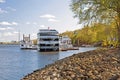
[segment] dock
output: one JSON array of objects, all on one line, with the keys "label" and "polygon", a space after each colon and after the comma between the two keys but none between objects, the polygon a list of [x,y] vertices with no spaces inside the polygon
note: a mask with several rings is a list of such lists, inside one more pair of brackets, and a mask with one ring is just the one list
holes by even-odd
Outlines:
[{"label": "dock", "polygon": [[60,48],[60,51],[64,51],[73,50],[79,50],[79,47],[71,47],[73,48],[69,48],[63,49],[65,48]]}]

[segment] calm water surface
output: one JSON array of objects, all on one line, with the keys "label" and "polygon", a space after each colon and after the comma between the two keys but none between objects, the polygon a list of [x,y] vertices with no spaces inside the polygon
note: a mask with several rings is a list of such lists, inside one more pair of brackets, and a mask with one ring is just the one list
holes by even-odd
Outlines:
[{"label": "calm water surface", "polygon": [[23,77],[29,73],[30,73],[35,70],[41,68],[43,68],[45,65],[50,64],[60,59],[67,57],[71,55],[76,54],[80,52],[83,52],[96,49],[97,48],[79,48],[79,50],[73,50],[61,52],[57,52],[51,53],[52,52],[42,53],[38,52],[35,50],[20,50],[18,45],[0,45],[0,80],[19,80]]}]

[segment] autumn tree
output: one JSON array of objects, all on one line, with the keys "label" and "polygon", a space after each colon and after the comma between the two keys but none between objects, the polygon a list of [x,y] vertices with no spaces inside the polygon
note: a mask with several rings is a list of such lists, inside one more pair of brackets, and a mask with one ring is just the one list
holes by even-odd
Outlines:
[{"label": "autumn tree", "polygon": [[118,47],[120,47],[120,1],[118,0],[72,0],[72,2],[70,6],[71,6],[71,8],[75,15],[74,17],[77,17],[79,19],[79,23],[83,23],[89,25],[92,23],[92,24],[95,23],[102,23],[109,24],[114,21],[117,23],[115,24],[117,29],[116,30],[118,38],[117,37]]},{"label": "autumn tree", "polygon": [[34,45],[37,45],[37,39],[33,39],[35,40],[32,40]]}]

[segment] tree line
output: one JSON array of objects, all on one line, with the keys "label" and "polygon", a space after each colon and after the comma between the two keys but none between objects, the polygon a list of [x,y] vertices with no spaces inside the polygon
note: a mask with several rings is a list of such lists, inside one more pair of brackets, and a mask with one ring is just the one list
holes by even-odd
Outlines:
[{"label": "tree line", "polygon": [[80,46],[84,44],[89,45],[99,46],[103,46],[107,47],[108,46],[112,46],[117,47],[118,45],[118,37],[117,33],[118,34],[116,30],[117,30],[115,24],[115,22],[112,22],[112,23],[108,25],[100,23],[95,23],[92,25],[87,26],[89,25],[84,26],[82,29],[80,29],[73,31],[67,31],[59,35],[66,36],[66,35],[71,38],[72,42],[73,45]]}]

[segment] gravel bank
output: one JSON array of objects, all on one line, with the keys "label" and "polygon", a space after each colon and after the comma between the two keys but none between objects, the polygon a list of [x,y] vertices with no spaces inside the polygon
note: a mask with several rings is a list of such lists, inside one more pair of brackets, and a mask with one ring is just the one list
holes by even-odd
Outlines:
[{"label": "gravel bank", "polygon": [[72,55],[72,56],[66,58],[55,62],[54,64],[48,65],[44,68],[37,70],[30,74],[29,74],[22,79],[23,80],[120,80],[120,50],[118,49],[97,49],[99,50],[90,51],[82,53]]}]

